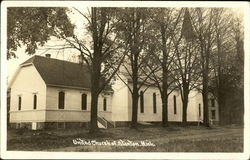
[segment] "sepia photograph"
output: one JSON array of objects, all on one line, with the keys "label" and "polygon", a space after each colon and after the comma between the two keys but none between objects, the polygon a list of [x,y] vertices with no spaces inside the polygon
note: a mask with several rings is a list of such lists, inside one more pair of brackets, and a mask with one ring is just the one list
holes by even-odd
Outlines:
[{"label": "sepia photograph", "polygon": [[1,149],[1,158],[5,159],[12,158],[57,158],[113,158],[119,159],[129,157],[135,159],[141,158],[148,159],[160,158],[165,159],[211,159],[231,159],[249,159],[249,36],[249,2],[198,2],[194,3],[186,2],[123,2],[59,1],[50,2],[40,1],[9,2],[5,1],[1,7]]}]

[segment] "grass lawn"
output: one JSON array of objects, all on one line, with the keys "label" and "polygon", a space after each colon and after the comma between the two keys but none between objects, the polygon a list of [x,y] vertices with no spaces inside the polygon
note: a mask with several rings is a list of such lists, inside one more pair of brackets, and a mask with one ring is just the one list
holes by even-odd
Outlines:
[{"label": "grass lawn", "polygon": [[[131,129],[126,127],[103,129],[98,134],[89,134],[87,129],[82,128],[80,129],[69,129],[45,131],[27,131],[29,130],[21,131],[12,129],[8,130],[7,146],[7,150],[37,151],[61,151],[90,152],[94,151],[99,152],[243,152],[243,126],[235,126],[215,127],[207,128],[200,126],[192,126],[184,128],[182,127],[172,127],[164,128],[157,126],[142,126],[137,129]],[[82,145],[72,143],[78,138],[85,141],[108,142],[113,142],[117,143],[124,142],[132,144],[141,144],[141,141],[146,142],[150,142],[151,146],[138,146],[100,145]]]}]

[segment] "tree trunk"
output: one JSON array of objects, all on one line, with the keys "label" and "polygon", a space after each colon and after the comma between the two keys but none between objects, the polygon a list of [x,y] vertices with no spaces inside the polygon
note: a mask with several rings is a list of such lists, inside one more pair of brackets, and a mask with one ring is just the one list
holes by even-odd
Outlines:
[{"label": "tree trunk", "polygon": [[100,80],[100,66],[97,59],[94,61],[93,62],[91,76],[91,117],[90,128],[90,132],[93,133],[98,131],[97,121],[98,111],[98,101]]},{"label": "tree trunk", "polygon": [[90,129],[90,133],[93,133],[98,131],[97,121],[98,111],[98,97],[100,93],[100,88],[101,70],[101,54],[102,44],[99,44],[98,38],[98,34],[96,20],[96,9],[94,6],[92,9],[92,19],[94,31],[93,29],[94,50],[92,63],[91,80],[91,114]]},{"label": "tree trunk", "polygon": [[138,49],[134,47],[132,49],[131,47],[131,52],[133,57],[130,58],[134,60],[131,60],[132,68],[132,77],[133,83],[132,100],[132,117],[131,128],[137,128],[137,123],[138,107],[138,100],[139,94],[138,96],[139,92],[138,94],[139,91],[138,86],[138,69],[139,71],[138,64],[138,57],[140,52],[136,50]]},{"label": "tree trunk", "polygon": [[168,70],[166,65],[167,65],[168,56],[167,54],[166,37],[166,29],[164,25],[165,24],[161,24],[161,32],[162,46],[163,60],[161,66],[162,64],[162,74],[163,78],[162,85],[162,91],[161,95],[162,103],[162,127],[167,127],[168,125],[168,97],[167,93],[168,87]]},{"label": "tree trunk", "polygon": [[219,88],[218,95],[218,101],[219,115],[219,123],[220,125],[224,125],[225,123],[225,97],[223,95],[225,94],[220,90],[223,90]]},{"label": "tree trunk", "polygon": [[207,65],[208,61],[207,59],[205,66],[204,64],[205,67],[203,69],[203,73],[202,77],[203,77],[202,83],[203,89],[202,87],[202,91],[203,107],[203,120],[204,126],[209,127],[209,111],[208,106],[209,108],[208,103],[208,63]]},{"label": "tree trunk", "polygon": [[98,114],[97,116],[98,110],[98,94],[94,91],[92,89],[91,96],[91,115],[90,128],[89,132],[92,133],[94,133],[98,131],[97,118]]},{"label": "tree trunk", "polygon": [[207,77],[208,77],[206,73],[205,74],[204,76],[203,74],[203,88],[202,92],[203,102],[203,109],[204,107],[203,116],[203,120],[204,126],[209,127],[209,111],[208,106],[209,108],[208,103],[208,86]]},{"label": "tree trunk", "polygon": [[138,94],[138,90],[137,92],[135,88],[133,91],[132,98],[132,119],[131,128],[137,128],[137,122],[138,108],[138,96],[139,98]]},{"label": "tree trunk", "polygon": [[168,98],[167,94],[163,94],[161,95],[162,103],[162,127],[168,127]]},{"label": "tree trunk", "polygon": [[183,111],[182,118],[184,128],[186,125],[187,127],[187,110],[188,102],[188,98],[184,98],[183,105]]},{"label": "tree trunk", "polygon": [[218,74],[217,91],[219,114],[219,124],[222,125],[225,123],[225,118],[224,120],[225,114],[224,110],[225,108],[225,99],[223,89],[223,81],[222,64],[222,55],[223,51],[222,53],[221,42],[219,33],[219,29],[216,34],[216,40],[217,50],[218,66],[217,70]]},{"label": "tree trunk", "polygon": [[183,115],[182,113],[183,126],[187,126],[187,114],[188,100],[189,90],[188,89],[188,85],[184,83],[183,86],[183,100],[182,98],[183,106]]},{"label": "tree trunk", "polygon": [[201,53],[202,71],[202,89],[203,107],[203,122],[204,126],[209,127],[209,116],[208,93],[208,84],[209,62],[209,49],[207,49],[203,43],[204,43],[203,40],[200,40],[201,46]]},{"label": "tree trunk", "polygon": [[133,82],[133,86],[132,101],[132,117],[131,128],[137,128],[137,123],[138,107],[138,101],[139,95],[138,95],[139,93],[138,88],[137,84],[138,86],[138,75],[137,60],[134,61],[134,65],[133,70],[134,68],[133,74],[133,78],[132,76]]}]

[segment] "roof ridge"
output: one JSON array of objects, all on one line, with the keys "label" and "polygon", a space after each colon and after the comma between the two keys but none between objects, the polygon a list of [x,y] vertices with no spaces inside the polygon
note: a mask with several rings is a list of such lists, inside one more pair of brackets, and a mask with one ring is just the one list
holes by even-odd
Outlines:
[{"label": "roof ridge", "polygon": [[[75,64],[79,64],[80,63],[65,60],[54,58],[50,58],[52,57],[48,58],[40,55],[34,55],[28,59],[19,65],[21,65],[29,63],[33,63],[33,61],[37,58],[35,57],[46,59],[57,61],[69,63]],[[87,67],[87,64],[81,64],[85,67]]]},{"label": "roof ridge", "polygon": [[69,61],[55,58],[50,57],[50,58],[39,55],[34,55],[34,57],[45,58],[43,59],[54,60],[64,62],[76,64],[80,64],[78,63]]}]

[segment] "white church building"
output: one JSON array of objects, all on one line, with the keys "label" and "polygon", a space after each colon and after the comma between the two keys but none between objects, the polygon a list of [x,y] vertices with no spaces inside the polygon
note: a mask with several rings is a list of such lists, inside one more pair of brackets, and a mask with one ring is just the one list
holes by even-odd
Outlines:
[{"label": "white church building", "polygon": [[[66,128],[87,126],[90,119],[91,100],[90,87],[90,75],[85,66],[80,64],[56,59],[48,57],[44,57],[35,55],[20,65],[13,78],[10,82],[8,86],[10,90],[10,108],[9,113],[11,126],[16,128],[25,126],[32,129],[55,128]],[[130,123],[132,114],[132,104],[131,95],[126,85],[121,80],[117,79],[112,86],[100,94],[98,101],[98,123],[99,127],[112,127],[125,126]],[[145,92],[140,94],[138,110],[138,122],[147,123],[160,123],[162,119],[162,107],[160,93],[156,87],[150,87]],[[187,113],[187,121],[196,123],[203,119],[203,114],[202,95],[196,91],[191,91],[189,97],[189,101]],[[182,121],[182,107],[181,96],[178,91],[173,91],[169,97],[168,112],[169,122],[177,123]],[[122,76],[124,81],[129,83],[125,76]],[[218,119],[217,112],[214,118]]]}]

